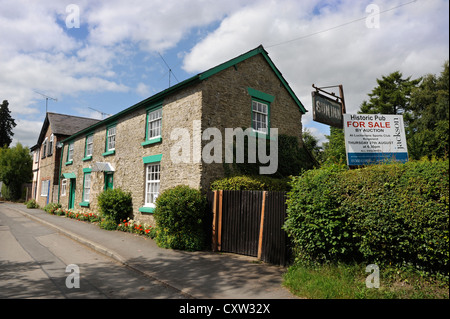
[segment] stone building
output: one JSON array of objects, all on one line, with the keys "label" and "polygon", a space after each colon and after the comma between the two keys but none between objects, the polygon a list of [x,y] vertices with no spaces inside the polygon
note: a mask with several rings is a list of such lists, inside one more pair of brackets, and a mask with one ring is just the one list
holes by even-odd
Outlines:
[{"label": "stone building", "polygon": [[211,182],[225,175],[222,161],[226,152],[225,147],[220,145],[221,151],[215,150],[220,159],[212,162],[203,160],[202,151],[211,141],[207,133],[207,128],[213,128],[212,132],[224,134],[226,128],[250,128],[251,138],[269,138],[271,129],[278,128],[278,134],[294,135],[302,141],[302,116],[306,110],[274,64],[263,47],[259,47],[177,84],[138,103],[106,119],[82,130],[64,140],[59,201],[64,208],[98,210],[96,198],[106,188],[119,188],[132,193],[134,219],[153,223],[152,214],[158,194],[165,189],[182,184],[207,191]]},{"label": "stone building", "polygon": [[81,130],[98,122],[99,120],[55,113],[47,112],[40,134],[38,138],[37,144],[30,148],[33,159],[33,164],[32,168],[33,172],[32,192],[32,196],[42,208],[47,204],[52,202],[56,203],[58,199],[58,192],[61,148],[57,146],[64,139]]}]

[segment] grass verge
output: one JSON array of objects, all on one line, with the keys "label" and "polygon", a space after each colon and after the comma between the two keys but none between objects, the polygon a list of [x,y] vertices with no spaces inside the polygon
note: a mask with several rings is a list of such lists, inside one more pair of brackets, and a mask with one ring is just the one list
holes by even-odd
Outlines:
[{"label": "grass verge", "polygon": [[284,286],[297,296],[312,299],[449,299],[449,288],[448,281],[430,281],[412,272],[400,272],[393,269],[380,269],[380,288],[366,288],[366,279],[369,274],[365,272],[366,265],[356,264],[340,264],[332,264],[313,266],[294,265],[290,267],[284,277]]}]

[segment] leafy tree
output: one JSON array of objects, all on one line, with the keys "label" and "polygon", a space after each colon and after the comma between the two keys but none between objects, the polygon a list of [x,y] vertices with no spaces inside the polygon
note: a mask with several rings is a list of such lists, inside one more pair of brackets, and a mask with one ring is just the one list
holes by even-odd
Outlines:
[{"label": "leafy tree", "polygon": [[12,130],[16,125],[16,124],[13,118],[11,117],[9,108],[8,107],[9,104],[7,100],[4,100],[2,104],[0,106],[0,147],[4,146],[9,147],[12,141],[12,137],[14,134]]},{"label": "leafy tree", "polygon": [[382,76],[382,79],[377,79],[378,86],[373,89],[371,93],[368,94],[370,98],[369,101],[363,101],[363,102],[358,113],[363,114],[402,114],[410,110],[411,91],[420,83],[421,79],[410,80],[411,76],[404,79],[402,73],[398,71],[396,71],[387,76]]},{"label": "leafy tree", "polygon": [[339,128],[334,127],[330,127],[330,135],[326,135],[328,142],[323,143],[323,158],[325,164],[342,164],[347,162],[346,157],[345,141],[344,130]]},{"label": "leafy tree", "polygon": [[319,163],[322,162],[323,152],[323,150],[321,146],[319,146],[319,140],[307,129],[305,129],[302,134],[304,146],[306,147],[306,149],[310,151],[312,155]]},{"label": "leafy tree", "polygon": [[29,152],[29,149],[18,143],[15,147],[11,148],[4,147],[0,149],[0,178],[6,187],[2,192],[5,198],[9,200],[18,200],[21,196],[21,188],[22,184],[30,181],[32,177],[32,158]]},{"label": "leafy tree", "polygon": [[408,147],[411,158],[418,159],[424,156],[442,158],[448,156],[449,146],[449,61],[446,61],[443,66],[443,70],[439,76],[429,74],[423,77],[423,80],[419,86],[412,91],[410,108],[411,112],[405,115],[406,130],[408,141]]}]

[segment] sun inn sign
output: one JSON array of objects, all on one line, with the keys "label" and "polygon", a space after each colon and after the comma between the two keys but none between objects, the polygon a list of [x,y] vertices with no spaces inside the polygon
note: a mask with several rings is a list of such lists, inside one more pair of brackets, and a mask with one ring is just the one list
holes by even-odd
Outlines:
[{"label": "sun inn sign", "polygon": [[[313,120],[324,124],[339,128],[343,128],[343,115],[345,106],[338,100],[340,99],[343,100],[343,96],[339,98],[337,96],[335,100],[318,92],[321,91],[330,94],[318,88],[313,85],[316,91],[312,92],[313,116]],[[343,95],[342,88],[340,86],[341,95]]]}]

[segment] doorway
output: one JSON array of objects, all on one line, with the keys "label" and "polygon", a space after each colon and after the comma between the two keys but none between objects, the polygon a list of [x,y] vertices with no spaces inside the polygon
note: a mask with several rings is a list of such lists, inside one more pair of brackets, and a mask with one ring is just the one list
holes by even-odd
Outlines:
[{"label": "doorway", "polygon": [[113,189],[113,172],[105,172],[104,177],[105,183],[104,190]]},{"label": "doorway", "polygon": [[76,179],[72,178],[74,179],[70,179],[69,196],[68,208],[71,209],[73,209],[75,204],[75,199],[76,183]]}]

